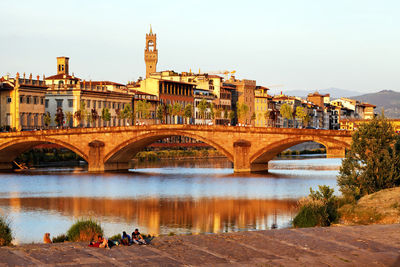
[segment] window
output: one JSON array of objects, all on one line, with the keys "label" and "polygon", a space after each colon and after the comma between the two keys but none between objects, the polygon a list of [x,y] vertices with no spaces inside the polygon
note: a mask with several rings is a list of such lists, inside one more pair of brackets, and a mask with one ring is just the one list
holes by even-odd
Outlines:
[{"label": "window", "polygon": [[112,103],[112,108],[115,109],[115,102]]},{"label": "window", "polygon": [[69,108],[73,108],[73,99],[68,99],[68,106]]},{"label": "window", "polygon": [[63,106],[63,99],[56,99],[57,107],[58,108],[62,108]]},{"label": "window", "polygon": [[49,104],[49,100],[47,98],[45,101],[45,108],[48,108]]},{"label": "window", "polygon": [[7,97],[7,103],[11,103],[12,101],[11,97]]},{"label": "window", "polygon": [[38,97],[36,96],[33,97],[33,102],[35,105],[38,104]]},{"label": "window", "polygon": [[95,99],[94,101],[93,99],[93,108],[96,108],[96,104],[97,104]]},{"label": "window", "polygon": [[28,96],[26,98],[26,103],[29,104],[31,103],[31,98],[32,97]]},{"label": "window", "polygon": [[92,107],[89,105],[91,105],[91,101],[89,100],[87,100],[87,108],[88,108]]},{"label": "window", "polygon": [[41,103],[39,104],[43,105],[44,103],[44,98],[42,96],[41,101]]}]

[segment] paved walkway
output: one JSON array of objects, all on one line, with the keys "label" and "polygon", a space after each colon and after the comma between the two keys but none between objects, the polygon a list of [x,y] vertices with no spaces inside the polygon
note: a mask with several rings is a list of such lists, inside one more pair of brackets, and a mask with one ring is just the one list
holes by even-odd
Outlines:
[{"label": "paved walkway", "polygon": [[87,247],[87,243],[41,244],[30,244],[14,247],[0,247],[0,266],[24,266],[29,265],[52,266],[95,266],[104,263],[108,266],[224,266],[366,266],[400,266],[400,224],[392,225],[348,226],[324,228],[290,229],[191,236],[176,236],[156,238],[151,245],[145,246],[115,247],[110,250]]}]

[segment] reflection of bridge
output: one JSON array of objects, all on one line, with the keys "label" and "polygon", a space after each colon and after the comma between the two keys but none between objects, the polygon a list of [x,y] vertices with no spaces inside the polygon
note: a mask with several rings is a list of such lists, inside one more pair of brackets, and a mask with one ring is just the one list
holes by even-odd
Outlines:
[{"label": "reflection of bridge", "polygon": [[204,142],[215,148],[233,162],[235,172],[268,171],[268,161],[284,150],[294,145],[308,141],[312,141],[323,144],[327,150],[327,157],[344,157],[345,148],[349,147],[351,142],[351,133],[347,131],[319,130],[305,129],[260,128],[248,127],[210,126],[186,125],[149,125],[147,126],[113,127],[93,128],[83,128],[5,133],[0,133],[0,168],[5,169],[11,168],[11,162],[20,154],[40,144],[47,143],[53,143],[61,145],[75,152],[88,162],[89,171],[97,171],[127,169],[130,161],[139,151],[158,140],[172,136],[184,136],[193,138]]}]

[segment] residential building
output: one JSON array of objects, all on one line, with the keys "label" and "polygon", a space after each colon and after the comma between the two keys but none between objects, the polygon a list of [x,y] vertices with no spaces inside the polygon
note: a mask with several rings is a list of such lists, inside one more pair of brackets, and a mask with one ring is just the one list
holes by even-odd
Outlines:
[{"label": "residential building", "polygon": [[[125,105],[132,105],[133,98],[133,94],[129,93],[125,85],[118,83],[107,81],[86,81],[69,74],[69,57],[57,57],[57,74],[49,77],[45,78],[46,84],[49,87],[46,93],[45,110],[51,114],[53,126],[55,124],[54,119],[58,110],[62,111],[65,117],[63,126],[75,127],[79,126],[94,127],[127,125],[129,121],[120,117],[119,112],[124,109]],[[109,115],[106,114],[108,110]]]},{"label": "residential building", "polygon": [[22,79],[18,72],[15,78],[10,78],[9,75],[0,78],[0,125],[5,126],[10,129],[20,130],[27,129],[38,129],[44,127],[43,116],[44,118],[45,108],[44,103],[47,87],[44,81],[38,76],[34,80],[31,73],[27,79],[24,72]]},{"label": "residential building", "polygon": [[254,96],[255,108],[254,108],[256,116],[255,122],[255,126],[258,127],[267,127],[271,125],[271,120],[270,116],[272,111],[273,111],[273,106],[271,101],[272,97],[268,95],[268,92],[269,88],[264,87],[260,86],[256,86],[256,88],[254,92]]},{"label": "residential building", "polygon": [[[194,91],[194,124],[210,125],[214,123],[215,109],[214,111],[213,103],[215,96],[208,90],[201,89],[195,88]],[[206,106],[201,107],[203,103],[206,103]]]}]

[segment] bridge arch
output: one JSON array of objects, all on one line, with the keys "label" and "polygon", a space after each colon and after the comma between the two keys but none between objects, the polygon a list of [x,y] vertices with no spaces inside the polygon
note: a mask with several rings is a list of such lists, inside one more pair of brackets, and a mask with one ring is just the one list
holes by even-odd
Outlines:
[{"label": "bridge arch", "polygon": [[46,138],[44,141],[41,137],[35,138],[30,137],[28,138],[17,138],[5,143],[0,145],[0,164],[8,164],[12,162],[16,158],[23,153],[33,148],[38,145],[50,143],[56,144],[66,148],[74,152],[81,157],[86,161],[88,161],[88,156],[82,150],[71,144],[60,140],[51,138]]},{"label": "bridge arch", "polygon": [[328,154],[330,149],[342,149],[349,148],[351,145],[343,141],[339,141],[332,138],[324,138],[316,136],[303,136],[299,137],[293,138],[279,140],[279,141],[272,143],[260,149],[253,154],[250,158],[250,163],[253,164],[262,163],[266,163],[271,160],[283,151],[293,146],[306,142],[311,141],[324,145]]},{"label": "bridge arch", "polygon": [[169,131],[152,132],[140,135],[129,139],[122,142],[117,145],[105,155],[104,160],[104,164],[111,163],[129,161],[139,152],[143,150],[147,146],[157,141],[168,137],[175,136],[182,136],[192,138],[203,142],[213,147],[218,151],[225,155],[229,160],[233,162],[233,156],[226,148],[210,139],[203,137],[203,136],[186,131],[173,131],[169,130]]}]

